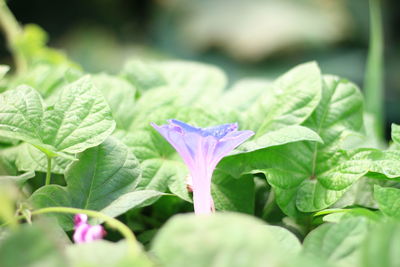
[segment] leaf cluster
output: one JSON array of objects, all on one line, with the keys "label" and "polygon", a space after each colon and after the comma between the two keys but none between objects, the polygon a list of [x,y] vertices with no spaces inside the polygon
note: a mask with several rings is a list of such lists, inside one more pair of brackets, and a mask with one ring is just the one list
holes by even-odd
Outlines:
[{"label": "leaf cluster", "polygon": [[[28,68],[18,75],[7,75],[8,66],[0,66],[0,168],[0,222],[5,223],[0,229],[0,266],[189,266],[236,266],[400,266],[396,251],[400,244],[400,213],[398,209],[400,197],[400,126],[392,124],[392,143],[388,146],[374,135],[369,115],[364,112],[362,94],[357,86],[344,78],[322,74],[316,62],[300,64],[274,80],[246,79],[229,86],[225,73],[217,67],[194,62],[174,61],[146,62],[136,60],[128,61],[118,74],[87,74],[60,53],[45,46],[45,34],[35,26],[26,27],[15,48],[27,58]],[[212,191],[217,213],[207,217],[192,215],[191,195],[186,186],[188,170],[173,148],[150,126],[150,122],[162,124],[171,117],[201,127],[238,121],[240,129],[254,130],[255,136],[222,160],[215,171],[212,180]],[[47,207],[69,207],[95,211],[119,219],[135,233],[142,249],[138,254],[131,254],[121,235],[108,226],[108,240],[84,244],[71,244],[72,215],[55,213],[48,216],[31,216],[36,211]],[[97,219],[92,219],[91,223],[103,223]]]}]

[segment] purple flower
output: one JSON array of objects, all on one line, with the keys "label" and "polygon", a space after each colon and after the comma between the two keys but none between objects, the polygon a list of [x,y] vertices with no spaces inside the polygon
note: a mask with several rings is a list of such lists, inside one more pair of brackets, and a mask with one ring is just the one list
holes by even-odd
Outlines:
[{"label": "purple flower", "polygon": [[75,243],[83,243],[101,239],[105,236],[106,232],[102,226],[101,225],[97,225],[93,226],[87,223],[88,218],[87,215],[83,214],[77,214],[74,218],[74,225],[75,223],[74,229],[75,231],[73,235],[73,239]]},{"label": "purple flower", "polygon": [[238,146],[254,134],[251,130],[237,131],[238,123],[227,124],[206,128],[197,128],[177,120],[168,120],[168,124],[159,126],[151,122],[151,124],[175,149],[180,155],[189,169],[192,182],[194,209],[196,214],[208,214],[212,212],[214,208],[211,192],[211,180],[214,169],[220,160]]}]

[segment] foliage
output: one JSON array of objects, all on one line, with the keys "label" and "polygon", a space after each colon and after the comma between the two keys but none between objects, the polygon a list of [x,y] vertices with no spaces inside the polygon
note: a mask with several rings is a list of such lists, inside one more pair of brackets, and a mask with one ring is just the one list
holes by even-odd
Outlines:
[{"label": "foliage", "polygon": [[[193,62],[175,61],[151,62],[129,61],[117,75],[105,74],[87,75],[66,58],[45,47],[43,32],[34,26],[26,27],[15,48],[25,57],[28,68],[20,74],[7,74],[8,66],[0,66],[0,78],[5,89],[0,95],[0,220],[0,266],[188,266],[240,266],[398,266],[397,248],[399,231],[400,126],[392,124],[392,144],[389,149],[378,149],[364,122],[363,96],[357,86],[344,78],[322,74],[316,62],[302,64],[288,71],[273,82],[244,80],[229,86],[224,72],[216,67]],[[172,117],[200,127],[206,127],[229,122],[238,122],[240,129],[254,130],[255,136],[222,160],[214,173],[211,187],[217,213],[210,216],[183,214],[192,211],[192,197],[186,186],[188,170],[173,148],[150,126],[150,122],[161,124]],[[69,236],[73,227],[72,216],[64,211],[86,210],[95,223],[106,223],[108,241],[99,241],[87,244],[71,244]],[[136,234],[138,241],[130,239],[123,227],[117,227],[110,218],[117,218]]]}]

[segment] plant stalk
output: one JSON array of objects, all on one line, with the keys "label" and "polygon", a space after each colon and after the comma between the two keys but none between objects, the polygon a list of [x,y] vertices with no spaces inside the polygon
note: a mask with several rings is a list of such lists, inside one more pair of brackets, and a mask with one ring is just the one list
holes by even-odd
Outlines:
[{"label": "plant stalk", "polygon": [[51,157],[47,155],[46,154],[47,160],[47,169],[46,176],[45,185],[49,185],[51,182],[51,177],[52,161],[52,157]]},{"label": "plant stalk", "polygon": [[0,28],[2,28],[6,38],[8,47],[13,56],[17,72],[19,74],[23,72],[27,69],[27,63],[25,58],[20,52],[15,49],[15,43],[18,38],[18,36],[22,34],[22,29],[18,22],[6,4],[5,0],[0,0]]},{"label": "plant stalk", "polygon": [[383,137],[384,113],[383,107],[384,101],[384,83],[383,79],[384,73],[384,42],[383,29],[381,5],[381,0],[369,0],[370,20],[370,35],[369,48],[364,84],[366,105],[366,111],[372,114],[375,119],[374,125],[375,131],[378,137]]}]

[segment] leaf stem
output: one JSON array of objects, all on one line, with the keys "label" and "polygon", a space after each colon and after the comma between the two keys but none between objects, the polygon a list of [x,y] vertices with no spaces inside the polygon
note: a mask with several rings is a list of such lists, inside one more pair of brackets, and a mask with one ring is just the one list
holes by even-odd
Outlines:
[{"label": "leaf stem", "polygon": [[49,185],[51,181],[51,177],[52,161],[52,157],[51,157],[47,155],[46,154],[47,160],[47,169],[46,176],[45,185]]},{"label": "leaf stem", "polygon": [[137,254],[141,251],[138,245],[135,237],[131,230],[124,224],[118,220],[102,213],[97,211],[91,210],[86,210],[77,208],[63,207],[48,207],[32,211],[31,215],[36,215],[50,213],[60,213],[75,214],[79,214],[79,213],[88,215],[88,216],[102,220],[109,226],[119,231],[123,235],[127,242],[130,250],[132,253]]},{"label": "leaf stem", "polygon": [[16,65],[17,73],[21,73],[27,69],[27,63],[23,55],[14,48],[15,42],[18,36],[22,34],[22,29],[18,22],[6,4],[5,0],[0,0],[0,26],[3,30],[7,41],[8,47],[13,54],[14,60]]}]

